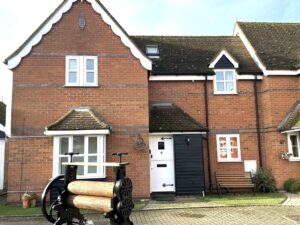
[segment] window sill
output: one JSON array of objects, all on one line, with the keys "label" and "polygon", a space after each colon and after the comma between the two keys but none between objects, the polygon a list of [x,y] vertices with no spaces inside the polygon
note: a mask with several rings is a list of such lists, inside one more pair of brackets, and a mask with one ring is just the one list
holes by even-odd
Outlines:
[{"label": "window sill", "polygon": [[238,95],[238,92],[226,93],[228,92],[214,92],[214,95]]},{"label": "window sill", "polygon": [[300,162],[300,158],[295,158],[293,159],[291,158],[287,161],[292,162]]},{"label": "window sill", "polygon": [[241,163],[244,161],[240,160],[218,160],[218,163]]},{"label": "window sill", "polygon": [[99,87],[99,85],[64,85],[64,87],[69,88],[90,88],[88,87],[92,88]]}]

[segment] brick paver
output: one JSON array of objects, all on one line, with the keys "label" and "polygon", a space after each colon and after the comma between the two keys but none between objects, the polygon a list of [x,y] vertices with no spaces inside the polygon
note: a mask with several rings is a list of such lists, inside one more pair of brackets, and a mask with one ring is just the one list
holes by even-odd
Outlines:
[{"label": "brick paver", "polygon": [[[220,224],[225,225],[256,225],[260,224],[267,225],[279,225],[300,224],[300,207],[288,206],[263,206],[259,207],[229,207],[207,208],[180,209],[166,210],[158,210],[136,211],[132,213],[132,219],[135,225],[199,225],[203,224],[216,225]],[[0,218],[0,225],[50,225],[42,218],[28,218],[23,217],[19,218]],[[88,218],[93,220],[96,225],[109,225],[109,222],[100,215],[88,215]]]},{"label": "brick paver", "polygon": [[287,195],[287,199],[283,204],[283,205],[296,206],[300,206],[300,194],[284,193]]}]

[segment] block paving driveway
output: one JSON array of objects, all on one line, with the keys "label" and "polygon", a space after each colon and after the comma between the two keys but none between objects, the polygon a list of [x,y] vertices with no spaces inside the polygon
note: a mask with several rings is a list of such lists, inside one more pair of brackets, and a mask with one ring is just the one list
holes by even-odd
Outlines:
[{"label": "block paving driveway", "polygon": [[[176,209],[168,210],[158,210],[134,211],[131,217],[135,225],[195,225],[199,224],[212,225],[218,224],[225,225],[242,225],[251,224],[256,225],[260,224],[267,225],[277,225],[300,224],[300,206],[253,206],[249,207],[227,207],[205,208]],[[51,225],[40,217],[0,217],[0,225]],[[102,215],[90,214],[86,218],[93,220],[95,225],[109,225],[109,223]]]}]

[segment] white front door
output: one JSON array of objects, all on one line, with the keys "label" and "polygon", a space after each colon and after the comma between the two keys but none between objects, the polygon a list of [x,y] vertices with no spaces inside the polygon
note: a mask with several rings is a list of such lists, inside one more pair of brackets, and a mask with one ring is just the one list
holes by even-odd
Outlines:
[{"label": "white front door", "polygon": [[5,154],[4,150],[5,146],[5,142],[4,140],[0,140],[0,190],[3,190],[4,180],[4,158]]},{"label": "white front door", "polygon": [[150,136],[150,174],[150,178],[151,192],[175,192],[175,185],[174,164],[174,151],[173,136]]}]

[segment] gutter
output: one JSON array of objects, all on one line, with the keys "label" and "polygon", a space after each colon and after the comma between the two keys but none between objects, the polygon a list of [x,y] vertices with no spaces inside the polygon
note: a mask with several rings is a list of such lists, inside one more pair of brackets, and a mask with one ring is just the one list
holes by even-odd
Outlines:
[{"label": "gutter", "polygon": [[255,75],[255,79],[253,85],[254,91],[255,103],[256,121],[257,139],[257,144],[259,159],[259,167],[262,167],[263,165],[262,158],[262,154],[261,137],[260,124],[259,115],[260,117],[259,112],[258,96],[257,85],[257,75]]}]

